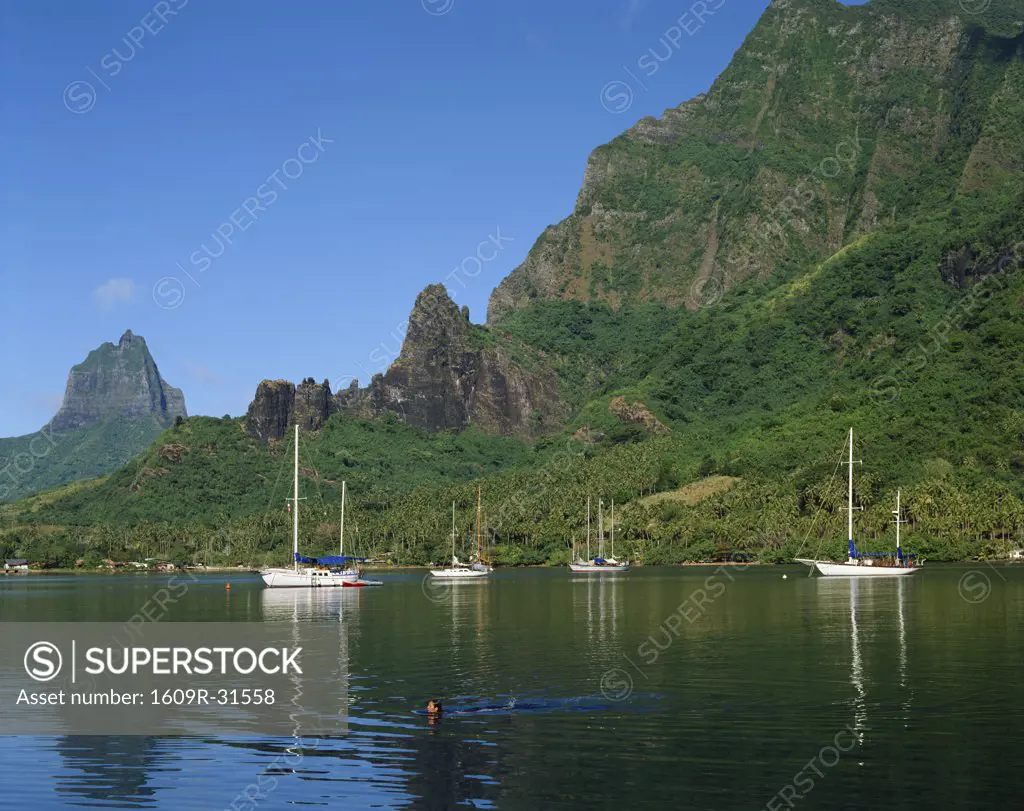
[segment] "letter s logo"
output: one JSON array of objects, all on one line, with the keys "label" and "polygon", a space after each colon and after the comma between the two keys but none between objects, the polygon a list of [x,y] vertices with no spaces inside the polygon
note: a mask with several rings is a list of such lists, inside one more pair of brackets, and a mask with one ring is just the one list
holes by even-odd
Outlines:
[{"label": "letter s logo", "polygon": [[51,680],[59,674],[62,666],[62,657],[60,651],[53,643],[42,641],[30,646],[25,653],[24,662],[26,671],[30,677],[39,682],[46,682]]}]

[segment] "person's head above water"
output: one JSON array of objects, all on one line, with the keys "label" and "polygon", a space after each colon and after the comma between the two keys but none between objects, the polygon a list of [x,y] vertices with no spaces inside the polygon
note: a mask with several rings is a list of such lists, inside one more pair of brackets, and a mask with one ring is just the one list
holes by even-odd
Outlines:
[{"label": "person's head above water", "polygon": [[442,714],[443,710],[443,705],[438,699],[430,699],[427,703],[426,710],[429,715],[438,716]]}]

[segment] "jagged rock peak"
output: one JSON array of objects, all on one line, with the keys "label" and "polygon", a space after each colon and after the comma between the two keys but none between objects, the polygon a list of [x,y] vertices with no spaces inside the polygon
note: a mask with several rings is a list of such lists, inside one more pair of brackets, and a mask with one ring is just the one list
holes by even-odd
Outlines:
[{"label": "jagged rock peak", "polygon": [[295,387],[293,383],[283,380],[263,380],[258,386],[254,399],[248,408],[245,424],[246,430],[249,434],[265,440],[278,439],[283,436],[287,429],[294,409]]},{"label": "jagged rock peak", "polygon": [[534,437],[559,425],[567,414],[554,373],[543,362],[528,370],[515,361],[504,344],[484,328],[470,323],[468,309],[461,309],[452,301],[443,285],[437,284],[426,287],[416,299],[400,355],[384,375],[375,377],[359,406],[373,414],[392,411],[410,424],[430,431],[460,429],[473,425],[488,433]]},{"label": "jagged rock peak", "polygon": [[408,344],[447,344],[468,330],[468,320],[449,296],[445,287],[440,284],[432,284],[425,288],[417,297],[409,319],[408,326],[402,351],[404,355]]},{"label": "jagged rock peak", "polygon": [[11,465],[20,473],[16,480],[0,484],[0,501],[12,501],[73,481],[106,474],[119,468],[141,452],[178,418],[187,416],[183,393],[163,380],[143,338],[127,330],[117,343],[104,342],[70,370],[62,403],[56,414],[41,431],[20,437],[0,438],[0,469],[10,469]]},{"label": "jagged rock peak", "polygon": [[71,369],[61,407],[50,424],[58,431],[80,428],[113,417],[136,419],[154,418],[159,424],[168,425],[178,416],[187,416],[183,393],[163,380],[143,338],[128,330],[121,336],[117,345],[107,342],[91,352],[84,361]]},{"label": "jagged rock peak", "polygon": [[481,326],[470,324],[468,310],[457,306],[440,283],[427,286],[416,298],[400,353],[386,373],[374,375],[366,389],[360,389],[356,380],[333,396],[327,381],[319,385],[310,377],[297,387],[286,381],[263,381],[245,419],[247,432],[264,440],[279,439],[294,423],[307,430],[317,430],[338,411],[346,418],[371,418],[391,412],[410,425],[429,431],[461,430],[473,425],[487,432],[531,438],[558,427],[569,413],[560,396],[558,381],[552,369],[538,357],[529,370],[519,365],[507,346]]},{"label": "jagged rock peak", "polygon": [[286,380],[264,380],[258,386],[255,397],[247,411],[245,427],[249,434],[265,440],[280,439],[295,423],[304,431],[315,431],[320,429],[338,408],[338,404],[332,396],[329,382],[317,383],[313,377],[305,378],[298,386]]}]

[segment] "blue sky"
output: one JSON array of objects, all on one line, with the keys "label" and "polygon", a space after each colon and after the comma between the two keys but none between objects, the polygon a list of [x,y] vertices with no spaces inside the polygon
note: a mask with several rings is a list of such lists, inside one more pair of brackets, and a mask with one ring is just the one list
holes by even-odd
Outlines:
[{"label": "blue sky", "polygon": [[[656,115],[707,89],[767,6],[767,0],[575,0],[376,0],[357,3],[321,0],[293,3],[181,0],[89,3],[0,1],[0,57],[7,80],[0,94],[5,190],[0,247],[5,334],[0,376],[5,386],[0,435],[24,434],[44,425],[59,404],[69,368],[103,341],[115,341],[126,328],[145,336],[166,380],[183,389],[190,414],[242,414],[262,378],[327,378],[337,386],[381,370],[398,351],[402,326],[417,293],[429,283],[444,282],[477,322],[484,320],[488,294],[524,257],[541,230],[571,213],[588,153],[647,115]],[[667,60],[638,64],[652,47]]]}]

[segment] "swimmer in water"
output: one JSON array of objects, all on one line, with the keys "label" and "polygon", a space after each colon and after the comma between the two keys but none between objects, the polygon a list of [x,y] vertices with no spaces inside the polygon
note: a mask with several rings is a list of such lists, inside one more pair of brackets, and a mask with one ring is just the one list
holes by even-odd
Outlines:
[{"label": "swimmer in water", "polygon": [[426,705],[426,710],[428,717],[429,723],[436,723],[441,717],[443,713],[443,705],[438,699],[430,699]]}]

